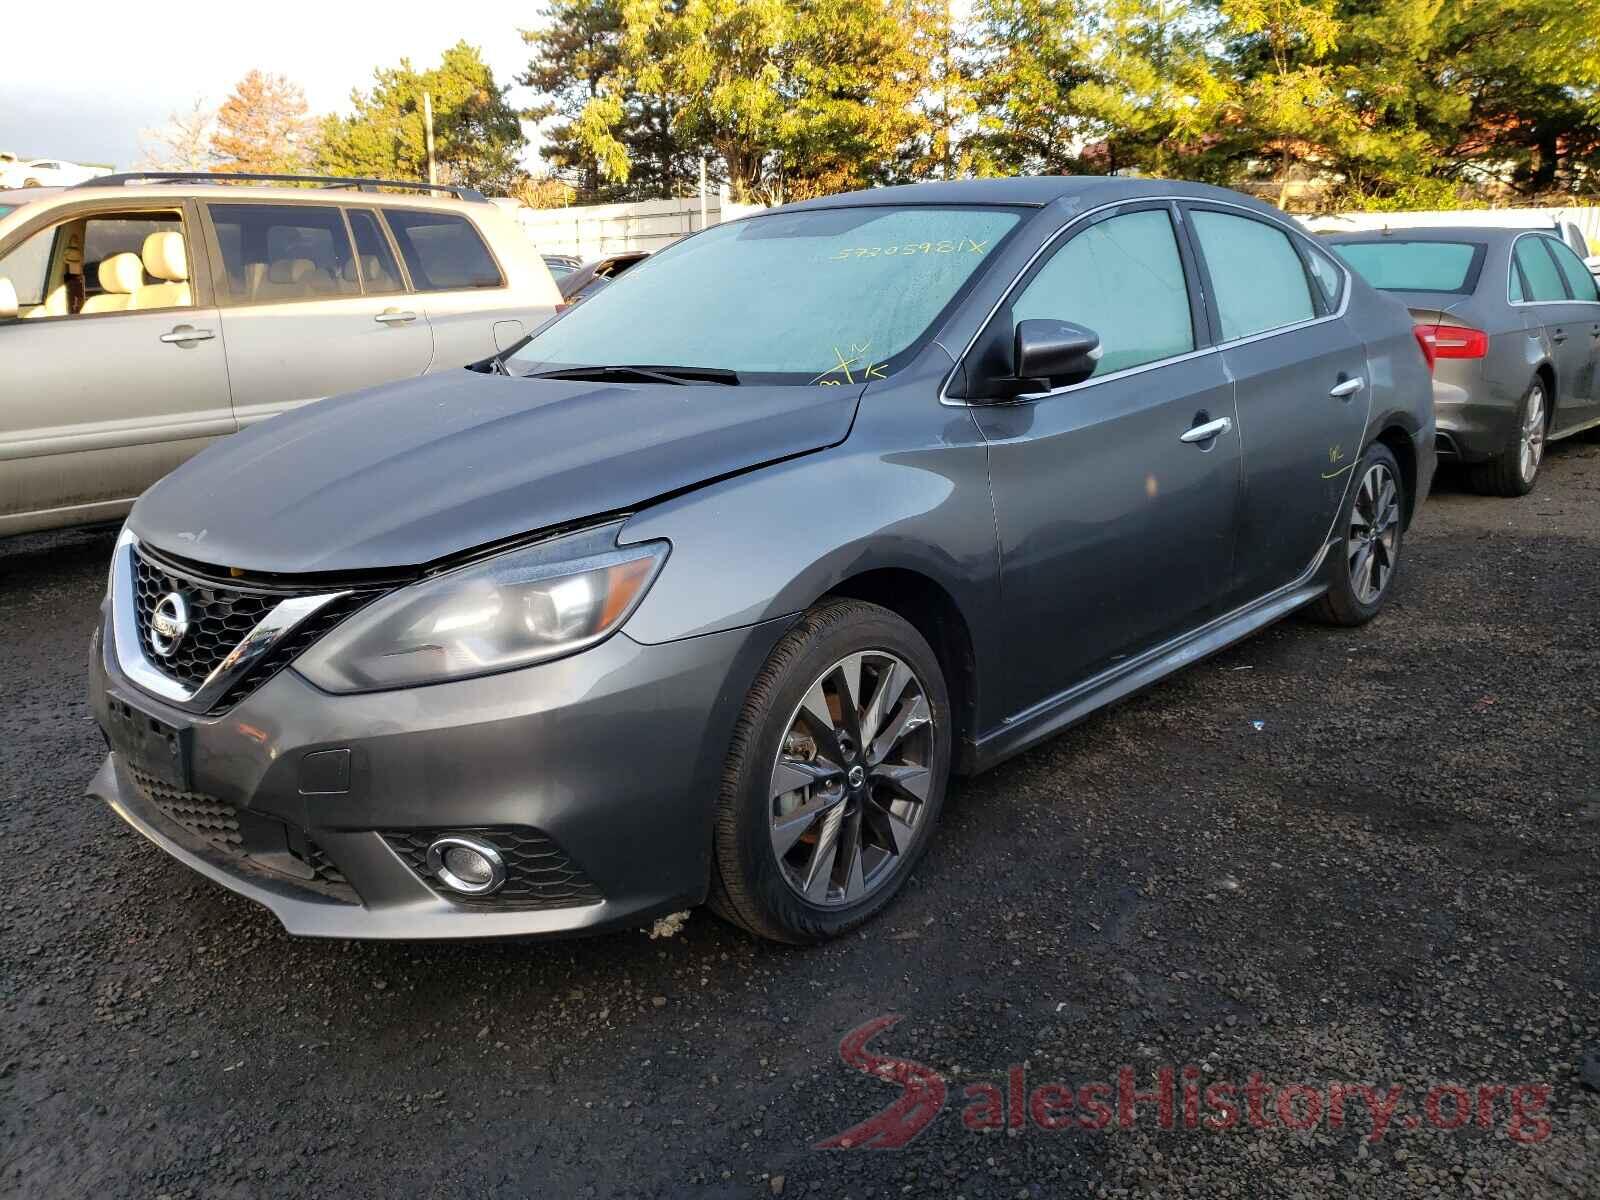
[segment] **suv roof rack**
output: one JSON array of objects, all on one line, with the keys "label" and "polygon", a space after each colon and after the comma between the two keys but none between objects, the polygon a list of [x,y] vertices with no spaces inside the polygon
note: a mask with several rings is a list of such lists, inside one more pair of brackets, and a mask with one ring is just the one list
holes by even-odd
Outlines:
[{"label": "suv roof rack", "polygon": [[481,192],[473,187],[394,180],[295,174],[180,171],[145,171],[118,173],[94,177],[73,187],[117,186],[132,182],[228,182],[237,181],[291,183],[315,183],[327,188],[352,188],[363,191],[375,191],[383,187],[447,193],[463,201],[487,202]]}]

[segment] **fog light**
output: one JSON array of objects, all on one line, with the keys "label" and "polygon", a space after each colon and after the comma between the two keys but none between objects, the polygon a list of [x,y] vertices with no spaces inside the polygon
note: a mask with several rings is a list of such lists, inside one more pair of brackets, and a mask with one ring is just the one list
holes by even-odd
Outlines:
[{"label": "fog light", "polygon": [[426,859],[428,868],[438,880],[454,891],[467,895],[482,896],[496,891],[505,882],[505,868],[501,856],[492,844],[478,838],[454,835],[439,838],[429,846]]}]

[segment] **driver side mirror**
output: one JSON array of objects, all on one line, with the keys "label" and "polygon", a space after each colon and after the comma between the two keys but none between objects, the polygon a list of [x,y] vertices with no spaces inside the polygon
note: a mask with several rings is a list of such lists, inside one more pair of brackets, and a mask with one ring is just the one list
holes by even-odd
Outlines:
[{"label": "driver side mirror", "polygon": [[19,303],[17,294],[14,286],[8,278],[0,277],[0,320],[6,320],[15,319],[19,313]]},{"label": "driver side mirror", "polygon": [[1019,383],[1039,381],[1044,385],[1041,390],[1078,383],[1094,374],[1102,353],[1099,336],[1095,331],[1071,322],[1049,319],[1027,319],[1018,322],[1015,328],[1014,359],[1016,375]]}]

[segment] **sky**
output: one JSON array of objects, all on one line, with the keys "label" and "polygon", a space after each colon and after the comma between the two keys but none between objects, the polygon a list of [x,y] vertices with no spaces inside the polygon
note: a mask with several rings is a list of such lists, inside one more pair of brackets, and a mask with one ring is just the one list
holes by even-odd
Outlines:
[{"label": "sky", "polygon": [[[454,4],[393,0],[375,6],[342,0],[275,0],[169,8],[171,20],[162,19],[162,7],[88,0],[67,7],[25,0],[7,6],[0,22],[6,45],[0,56],[0,149],[30,158],[53,157],[131,168],[140,154],[139,131],[163,126],[172,112],[189,110],[198,96],[214,109],[251,68],[284,74],[303,86],[312,112],[347,111],[352,87],[369,88],[372,70],[409,56],[418,67],[436,64],[443,50],[462,38],[479,47],[501,85],[512,82],[529,57],[517,30],[535,22],[540,0]],[[522,106],[530,100],[524,89],[512,87],[511,102]]]}]

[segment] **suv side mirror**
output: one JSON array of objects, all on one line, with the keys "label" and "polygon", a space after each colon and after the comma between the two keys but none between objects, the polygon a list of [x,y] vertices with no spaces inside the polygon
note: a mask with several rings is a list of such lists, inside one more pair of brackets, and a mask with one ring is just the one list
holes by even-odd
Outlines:
[{"label": "suv side mirror", "polygon": [[19,311],[18,297],[13,284],[8,278],[0,277],[0,320],[7,320],[17,318]]},{"label": "suv side mirror", "polygon": [[1015,330],[1014,361],[1018,381],[1047,380],[1046,388],[1080,382],[1093,374],[1101,356],[1100,338],[1096,332],[1075,323],[1050,319],[1027,319],[1017,323]]}]

